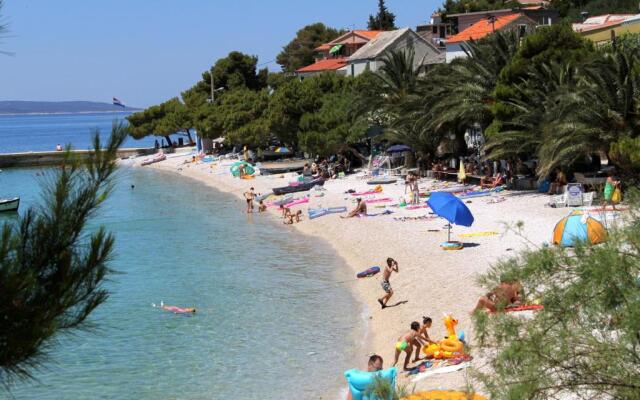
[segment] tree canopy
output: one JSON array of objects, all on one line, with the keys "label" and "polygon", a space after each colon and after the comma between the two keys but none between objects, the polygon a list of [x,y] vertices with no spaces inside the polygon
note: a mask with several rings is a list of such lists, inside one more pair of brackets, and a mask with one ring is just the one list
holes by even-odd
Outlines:
[{"label": "tree canopy", "polygon": [[368,30],[381,30],[386,31],[393,30],[397,29],[395,25],[395,14],[389,11],[386,5],[384,0],[378,0],[378,11],[376,15],[370,15],[368,22]]},{"label": "tree canopy", "polygon": [[318,22],[304,27],[297,31],[295,38],[288,43],[278,55],[276,60],[284,72],[293,72],[302,67],[312,64],[314,60],[315,49],[322,44],[329,42],[344,33],[344,31],[328,27],[323,24]]},{"label": "tree canopy", "polygon": [[31,378],[33,370],[42,366],[58,335],[71,332],[88,325],[86,320],[93,310],[107,299],[108,293],[102,284],[111,272],[109,262],[113,255],[114,237],[103,228],[86,229],[91,219],[112,190],[111,180],[116,168],[117,151],[128,133],[123,125],[114,125],[110,139],[106,147],[102,149],[98,133],[94,135],[95,150],[86,161],[81,161],[67,152],[63,165],[56,169],[49,184],[43,188],[43,204],[28,209],[17,221],[3,224],[0,236],[0,378],[0,383],[8,386],[16,379]]}]

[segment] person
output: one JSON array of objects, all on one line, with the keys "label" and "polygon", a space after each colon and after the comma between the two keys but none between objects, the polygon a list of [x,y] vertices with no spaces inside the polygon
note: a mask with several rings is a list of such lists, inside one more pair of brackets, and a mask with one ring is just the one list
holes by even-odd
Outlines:
[{"label": "person", "polygon": [[556,175],[555,180],[551,183],[550,188],[548,194],[551,195],[556,194],[567,184],[567,180],[566,176],[559,167],[556,170]]},{"label": "person", "polygon": [[63,150],[61,145],[59,144],[57,144],[56,147],[56,151],[61,151]]},{"label": "person", "polygon": [[131,190],[135,189],[135,185],[133,184],[131,184]]},{"label": "person", "polygon": [[[376,354],[372,354],[369,358],[367,366],[367,372],[374,372],[381,371],[383,368],[383,358]],[[352,394],[350,390],[348,390],[348,393],[347,400],[352,400]]]},{"label": "person", "polygon": [[499,306],[500,307],[514,306],[519,304],[521,300],[520,292],[522,291],[522,285],[518,282],[502,282],[500,285],[496,287],[484,296],[481,296],[476,306],[473,311],[474,312],[485,309],[489,310],[491,312],[495,312]]},{"label": "person", "polygon": [[246,164],[242,163],[244,164],[240,164],[238,167],[239,178],[243,178],[246,174],[245,170],[246,166]]},{"label": "person", "polygon": [[312,176],[312,172],[310,167],[308,163],[305,163],[303,167],[302,174],[305,177]]},{"label": "person", "polygon": [[314,161],[311,166],[311,172],[313,177],[318,177],[320,173],[319,168],[318,170],[318,166]]},{"label": "person", "polygon": [[399,273],[399,267],[397,262],[392,258],[387,258],[387,266],[384,268],[382,277],[381,286],[385,293],[386,293],[383,297],[378,299],[382,309],[386,308],[389,300],[393,295],[394,293],[390,283],[390,277],[393,272]]},{"label": "person", "polygon": [[253,201],[255,197],[254,187],[251,187],[249,191],[245,192],[244,194],[247,204],[247,213],[249,213],[253,212],[254,206]]},{"label": "person", "polygon": [[266,211],[267,210],[267,206],[264,204],[263,200],[260,200],[259,203],[258,212],[260,212],[261,213]]},{"label": "person", "polygon": [[483,178],[481,180],[481,188],[490,188],[493,184],[493,178],[492,176],[490,167],[487,166],[485,169],[485,173]]},{"label": "person", "polygon": [[395,345],[395,356],[393,366],[397,364],[400,355],[403,350],[406,354],[403,367],[405,371],[409,370],[408,366],[414,347],[418,347],[419,352],[420,344],[417,338],[418,338],[419,334],[420,326],[419,322],[415,321],[410,324],[410,330],[398,338],[398,339]]},{"label": "person", "polygon": [[[196,309],[194,308],[183,308],[175,306],[165,305],[161,300],[159,309],[160,308],[166,311],[169,311],[177,314],[196,313]],[[152,304],[153,307],[158,307],[154,304]]]},{"label": "person", "polygon": [[366,202],[361,199],[362,198],[357,198],[357,203],[356,208],[351,211],[345,216],[341,216],[341,218],[351,218],[360,215],[366,215],[367,213],[367,209]]},{"label": "person", "polygon": [[300,222],[302,217],[302,210],[298,210],[295,214],[295,218],[296,222]]},{"label": "person", "polygon": [[418,180],[419,182],[419,178],[414,171],[411,173],[412,181],[411,179],[412,186],[413,200],[413,204],[419,204],[420,200],[420,194]]},{"label": "person", "polygon": [[283,223],[286,224],[292,224],[293,222],[293,215],[290,210],[289,208],[284,208],[286,207],[281,206],[282,210]]},{"label": "person", "polygon": [[428,329],[430,329],[432,325],[432,318],[423,316],[423,323],[418,332],[419,334],[417,338],[421,345],[417,347],[415,352],[414,361],[415,362],[419,361],[420,349],[426,344],[437,344],[435,341],[431,340],[428,333]]},{"label": "person", "polygon": [[603,208],[606,208],[606,205],[610,204],[615,211],[615,204],[613,201],[613,195],[616,189],[619,188],[620,182],[614,178],[613,171],[608,171],[607,177],[604,189],[604,199]]}]

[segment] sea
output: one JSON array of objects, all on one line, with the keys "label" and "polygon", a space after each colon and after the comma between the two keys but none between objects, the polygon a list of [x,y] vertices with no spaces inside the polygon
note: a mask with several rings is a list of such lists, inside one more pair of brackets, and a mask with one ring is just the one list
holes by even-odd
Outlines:
[{"label": "sea", "polygon": [[[85,150],[92,147],[92,139],[95,132],[99,132],[102,139],[107,140],[114,122],[126,122],[126,118],[130,113],[94,113],[72,114],[40,114],[18,115],[0,115],[0,153],[8,153],[36,151],[54,151],[59,143],[62,147],[69,145],[74,149]],[[163,140],[160,138],[151,136],[138,140],[128,138],[122,147],[153,147],[156,139]]]},{"label": "sea", "polygon": [[[0,398],[19,399],[336,399],[345,386],[343,372],[352,367],[366,331],[360,306],[344,285],[353,280],[343,260],[337,257],[327,243],[296,233],[264,214],[246,215],[242,202],[232,195],[220,192],[178,175],[147,169],[123,166],[118,170],[115,189],[89,226],[89,231],[103,225],[116,236],[116,250],[111,266],[116,272],[105,285],[112,295],[89,317],[96,329],[58,336],[43,368],[36,371],[32,381],[17,382],[7,391],[0,387]],[[3,169],[0,173],[0,197],[21,196],[20,214],[43,201],[41,191],[55,173],[55,169]],[[30,116],[12,118],[12,125],[21,127],[20,144],[37,137],[43,143],[55,143],[57,137],[41,130],[58,124],[74,127],[79,136],[67,136],[67,141],[82,146],[84,133],[96,124],[96,119],[80,114],[78,122],[70,116],[48,116],[48,121]],[[155,307],[161,302],[182,307],[196,307],[196,313],[189,316],[174,314]],[[19,215],[0,216],[0,223],[17,223]],[[8,131],[0,119],[0,136]],[[30,150],[22,144],[14,149]]]}]

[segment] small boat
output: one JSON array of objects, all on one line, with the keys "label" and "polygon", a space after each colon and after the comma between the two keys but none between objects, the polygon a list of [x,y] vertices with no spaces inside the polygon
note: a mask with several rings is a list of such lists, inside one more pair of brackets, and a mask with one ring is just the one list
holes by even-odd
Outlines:
[{"label": "small boat", "polygon": [[299,185],[295,186],[288,186],[276,188],[273,188],[273,192],[275,195],[279,195],[309,190],[316,186],[324,186],[324,179],[320,178],[321,179],[316,179],[311,181],[305,182]]},{"label": "small boat", "polygon": [[20,200],[19,196],[11,199],[4,199],[0,198],[0,212],[12,212],[17,211],[19,207]]},{"label": "small boat", "polygon": [[144,159],[141,163],[142,166],[150,165],[151,164],[166,160],[167,156],[163,153],[158,153],[160,154],[155,155],[152,157]]}]

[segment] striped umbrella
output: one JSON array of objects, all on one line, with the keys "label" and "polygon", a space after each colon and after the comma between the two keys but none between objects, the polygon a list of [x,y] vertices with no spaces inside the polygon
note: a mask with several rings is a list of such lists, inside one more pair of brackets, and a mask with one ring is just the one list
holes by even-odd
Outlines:
[{"label": "striped umbrella", "polygon": [[574,211],[559,221],[554,228],[553,235],[553,244],[559,245],[563,247],[572,247],[579,242],[585,242],[591,244],[597,244],[606,240],[607,233],[603,224],[586,214],[580,211]]}]

